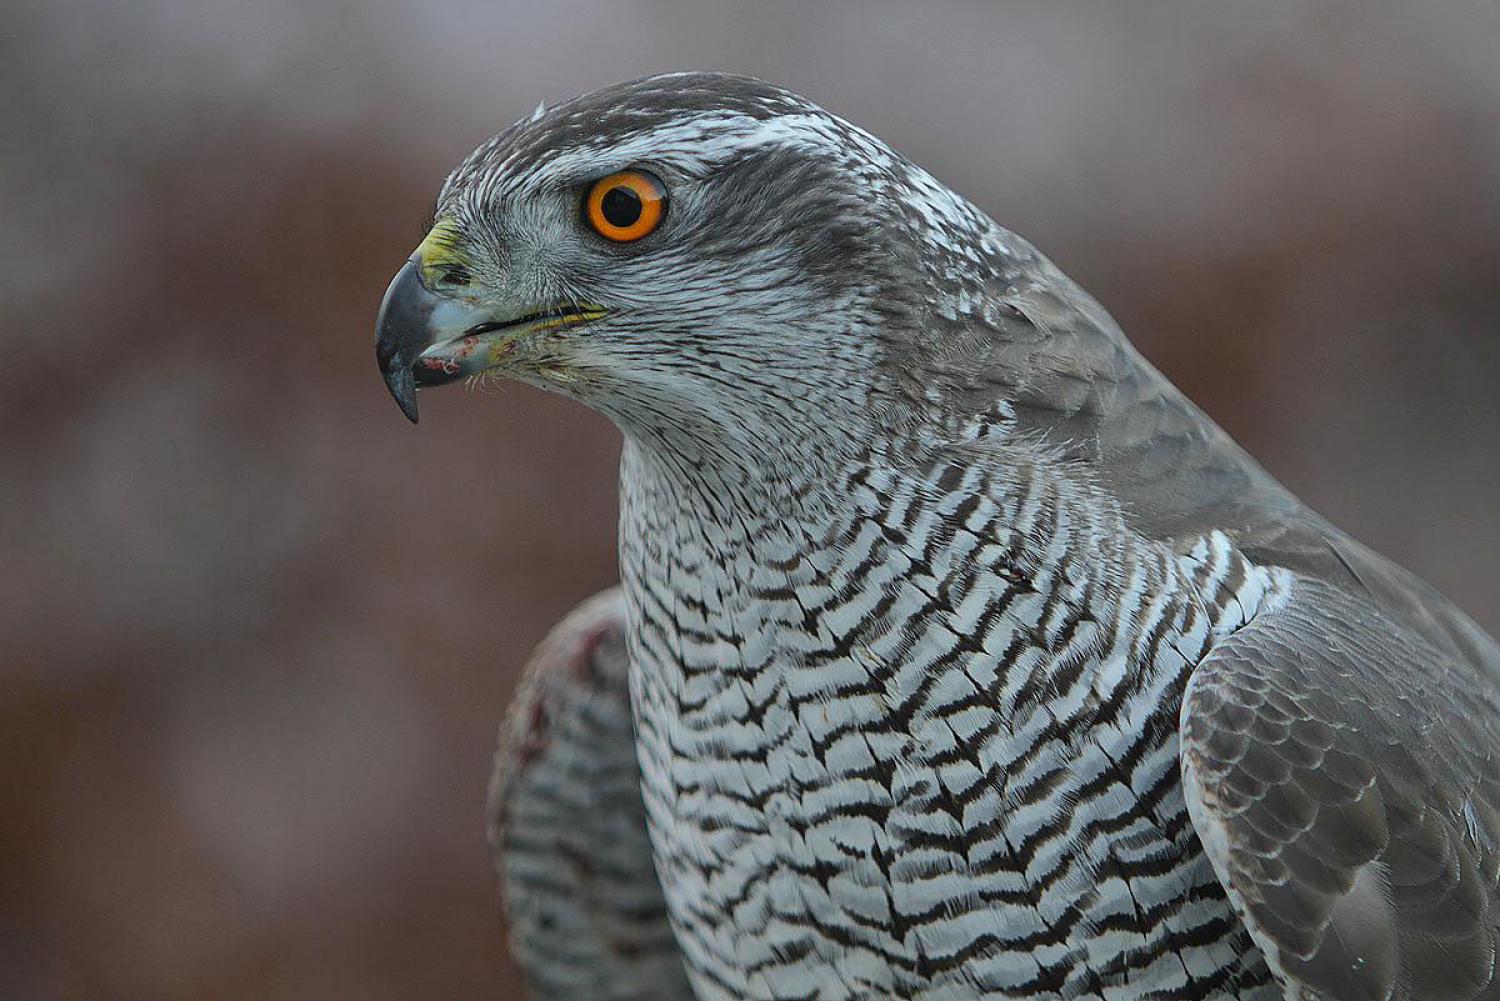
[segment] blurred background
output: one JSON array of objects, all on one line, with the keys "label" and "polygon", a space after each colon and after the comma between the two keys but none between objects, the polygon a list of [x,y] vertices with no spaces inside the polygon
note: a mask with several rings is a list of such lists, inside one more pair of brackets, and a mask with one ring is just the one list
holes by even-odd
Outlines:
[{"label": "blurred background", "polygon": [[1500,623],[1500,6],[1489,2],[993,3],[393,0],[327,2],[0,1],[0,943],[0,994],[9,999],[515,998],[480,820],[495,728],[527,650],[571,604],[614,579],[616,433],[581,407],[520,387],[424,396],[421,428],[409,427],[383,389],[373,360],[373,317],[386,283],[413,246],[445,171],[482,139],[535,106],[618,80],[670,69],[728,69],[778,80],[881,135],[1047,252],[1105,303],[1149,356],[1315,508],[1439,585],[1493,632]]}]

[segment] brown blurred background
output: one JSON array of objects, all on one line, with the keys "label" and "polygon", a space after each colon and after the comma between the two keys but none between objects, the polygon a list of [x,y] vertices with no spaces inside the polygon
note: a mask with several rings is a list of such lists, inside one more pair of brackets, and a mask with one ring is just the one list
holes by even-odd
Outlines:
[{"label": "brown blurred background", "polygon": [[0,810],[0,996],[10,999],[516,998],[482,838],[481,810],[494,729],[526,651],[568,606],[613,579],[615,432],[582,408],[521,388],[425,396],[421,428],[407,426],[376,376],[371,323],[385,283],[412,247],[444,172],[475,144],[536,104],[667,68],[736,70],[783,82],[881,135],[1040,246],[1106,303],[1145,351],[1296,491],[1349,530],[1429,578],[1493,631],[1500,628],[1500,7],[1489,0],[1406,3],[781,3],[381,0],[369,4],[209,0],[0,2]]}]

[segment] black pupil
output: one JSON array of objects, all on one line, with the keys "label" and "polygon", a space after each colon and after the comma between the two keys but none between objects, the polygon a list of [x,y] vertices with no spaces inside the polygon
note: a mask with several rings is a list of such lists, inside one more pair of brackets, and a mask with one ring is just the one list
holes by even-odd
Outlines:
[{"label": "black pupil", "polygon": [[610,225],[619,228],[627,228],[638,222],[643,210],[643,204],[639,195],[632,189],[623,185],[617,185],[607,191],[601,201],[600,208],[603,216]]}]

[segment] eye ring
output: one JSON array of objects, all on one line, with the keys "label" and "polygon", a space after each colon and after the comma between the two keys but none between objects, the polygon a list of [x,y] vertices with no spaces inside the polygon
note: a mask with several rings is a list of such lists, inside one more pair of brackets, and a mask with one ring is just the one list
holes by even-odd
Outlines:
[{"label": "eye ring", "polygon": [[656,229],[665,214],[667,195],[665,187],[654,175],[642,170],[632,169],[611,174],[592,183],[584,200],[584,218],[596,233],[614,242],[630,242],[641,239]]}]

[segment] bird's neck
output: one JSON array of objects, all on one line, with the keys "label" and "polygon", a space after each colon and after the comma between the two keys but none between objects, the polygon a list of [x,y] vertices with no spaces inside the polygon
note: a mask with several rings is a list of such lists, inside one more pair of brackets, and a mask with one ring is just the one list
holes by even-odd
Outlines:
[{"label": "bird's neck", "polygon": [[[1065,468],[1021,447],[988,444],[957,452],[916,445],[896,455],[888,447],[814,459],[772,477],[725,473],[714,463],[662,450],[628,437],[621,467],[621,572],[628,598],[635,610],[674,624],[659,637],[669,645],[647,658],[664,688],[678,694],[697,668],[753,673],[797,664],[800,654],[777,645],[800,630],[824,631],[831,594],[853,587],[911,590],[913,576],[961,581],[984,590],[1015,588],[1045,604],[1061,588],[1103,615],[1135,568],[1160,578],[1168,558],[1125,529],[1118,509],[1089,483],[1072,478]],[[690,650],[701,641],[715,649]]]},{"label": "bird's neck", "polygon": [[669,420],[633,424],[619,421],[625,440],[621,471],[622,499],[649,498],[652,519],[663,519],[656,529],[665,529],[669,521],[674,535],[715,537],[750,519],[758,523],[780,522],[811,527],[825,521],[845,490],[841,483],[854,470],[870,464],[871,430],[861,420],[867,404],[831,393],[821,404],[802,399],[806,410],[827,415],[814,423],[795,419],[800,408],[788,406],[783,412],[687,412]]}]

